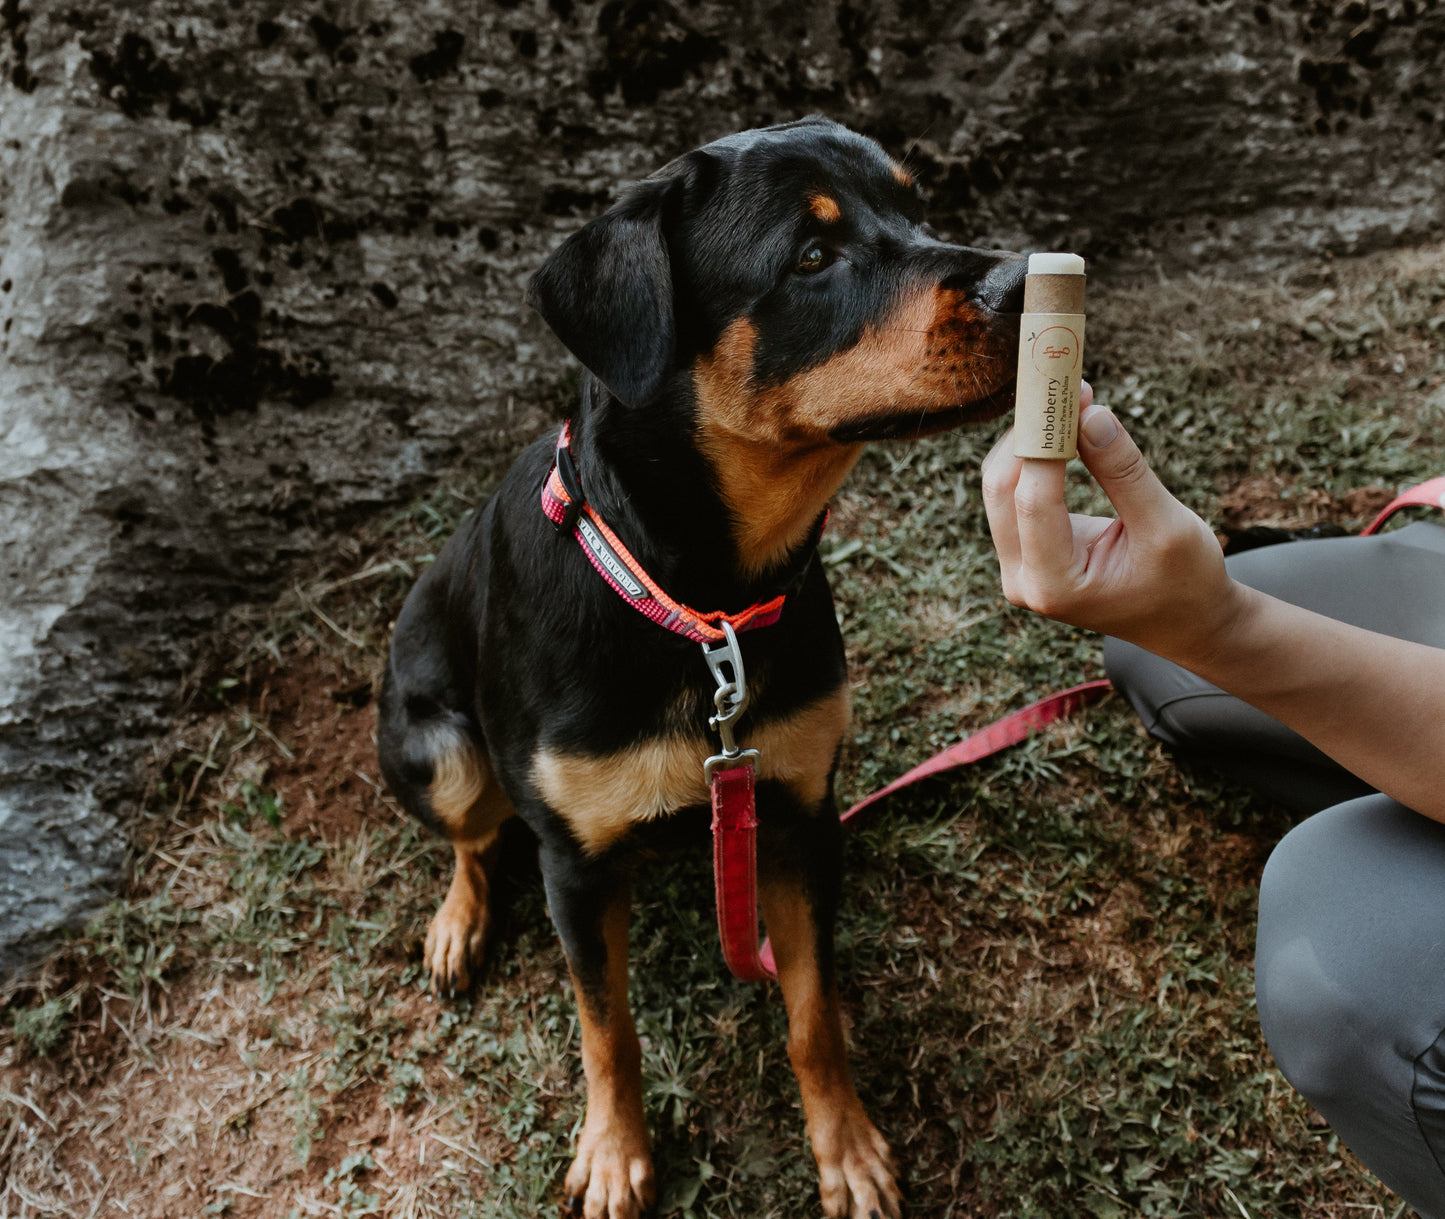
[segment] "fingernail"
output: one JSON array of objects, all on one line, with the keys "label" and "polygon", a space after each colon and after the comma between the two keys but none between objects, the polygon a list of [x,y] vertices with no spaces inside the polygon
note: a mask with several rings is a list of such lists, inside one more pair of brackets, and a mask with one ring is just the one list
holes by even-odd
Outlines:
[{"label": "fingernail", "polygon": [[1090,412],[1083,422],[1083,430],[1090,444],[1096,448],[1103,448],[1112,443],[1119,433],[1120,425],[1112,413],[1105,408]]}]

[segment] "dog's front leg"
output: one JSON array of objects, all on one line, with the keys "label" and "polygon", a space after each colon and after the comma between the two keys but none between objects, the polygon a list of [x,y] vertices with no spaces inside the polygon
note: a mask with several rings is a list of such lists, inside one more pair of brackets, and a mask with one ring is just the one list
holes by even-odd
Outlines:
[{"label": "dog's front leg", "polygon": [[541,859],[549,907],[566,953],[579,1007],[584,1071],[587,1083],[586,1114],[575,1161],[564,1179],[568,1212],[586,1219],[636,1219],[653,1206],[654,1176],[642,1106],[640,1047],[628,1004],[628,930],[630,918],[630,890],[626,880],[610,867],[590,861],[569,848],[542,848]]},{"label": "dog's front leg", "polygon": [[888,1145],[865,1112],[852,1083],[847,1062],[846,1039],[836,985],[833,933],[841,880],[841,828],[830,799],[812,814],[786,813],[760,819],[760,904],[773,949],[789,1018],[788,1052],[801,1092],[808,1134],[819,1169],[821,1199],[828,1219],[900,1219],[901,1202]]}]

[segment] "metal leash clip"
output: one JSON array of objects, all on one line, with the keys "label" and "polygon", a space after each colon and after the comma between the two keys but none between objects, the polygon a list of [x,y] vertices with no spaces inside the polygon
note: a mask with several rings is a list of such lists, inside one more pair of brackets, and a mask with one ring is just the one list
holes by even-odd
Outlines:
[{"label": "metal leash clip", "polygon": [[704,766],[706,780],[711,783],[715,771],[741,765],[754,765],[760,756],[756,749],[739,749],[732,726],[745,711],[748,703],[748,694],[739,641],[731,624],[724,620],[722,624],[725,640],[712,644],[702,643],[704,657],[718,686],[713,698],[718,713],[709,718],[709,726],[720,735],[722,752],[707,759]]}]

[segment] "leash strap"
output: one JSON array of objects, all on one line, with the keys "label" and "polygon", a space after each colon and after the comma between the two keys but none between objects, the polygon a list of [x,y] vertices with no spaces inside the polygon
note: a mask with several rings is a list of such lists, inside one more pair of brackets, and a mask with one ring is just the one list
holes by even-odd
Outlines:
[{"label": "leash strap", "polygon": [[[972,734],[865,797],[838,818],[845,825],[859,813],[897,791],[948,770],[989,758],[1027,739],[1037,732],[1103,698],[1115,685],[1105,676],[1094,682],[1086,682],[1038,700]],[[718,928],[722,937],[722,953],[733,973],[745,982],[762,981],[763,976],[777,978],[771,942],[757,948],[757,913],[736,914],[737,926],[724,926],[731,921],[722,912],[724,893],[721,877],[721,840],[718,836],[718,790],[714,780],[712,791],[712,837],[718,896]],[[736,952],[742,969],[764,968],[763,975],[741,972],[732,955]],[[745,936],[751,936],[751,956],[746,944]],[[730,946],[728,936],[737,937]],[[748,791],[751,797],[751,772]]]},{"label": "leash strap", "polygon": [[1386,506],[1364,531],[1362,535],[1371,535],[1377,533],[1390,518],[1402,508],[1414,506],[1430,507],[1445,510],[1445,476],[1429,480],[1402,493]]},{"label": "leash strap", "polygon": [[715,890],[719,936],[725,962],[734,976],[743,981],[761,981],[778,977],[770,945],[759,945],[756,873],[756,837],[755,768],[752,759],[713,771],[711,787]]},{"label": "leash strap", "polygon": [[994,755],[1025,740],[1039,730],[1099,700],[1112,689],[1112,683],[1107,678],[1091,681],[1050,695],[985,727],[863,798],[842,814],[840,820],[846,822],[872,805],[899,790],[923,779]]},{"label": "leash strap", "polygon": [[741,748],[733,728],[747,708],[749,696],[740,644],[731,625],[724,622],[725,641],[703,646],[704,659],[717,685],[714,701],[718,713],[709,718],[709,726],[720,735],[721,752],[707,759],[703,771],[711,793],[715,896],[720,942],[728,969],[742,981],[759,981],[777,976],[769,945],[759,946],[756,871],[756,813],[755,784],[758,750]]}]

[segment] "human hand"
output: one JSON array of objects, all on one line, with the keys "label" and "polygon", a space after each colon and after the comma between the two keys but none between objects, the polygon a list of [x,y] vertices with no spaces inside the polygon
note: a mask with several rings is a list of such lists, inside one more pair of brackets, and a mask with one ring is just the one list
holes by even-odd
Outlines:
[{"label": "human hand", "polygon": [[1117,636],[1184,665],[1216,648],[1244,606],[1243,588],[1227,577],[1219,544],[1204,522],[1165,490],[1128,433],[1108,409],[1092,407],[1092,388],[1083,383],[1078,453],[1119,514],[1116,520],[1068,513],[1064,502],[1065,462],[1013,457],[1011,430],[995,445],[983,464],[983,498],[1001,568],[1003,591],[1010,602],[1074,625]]}]

